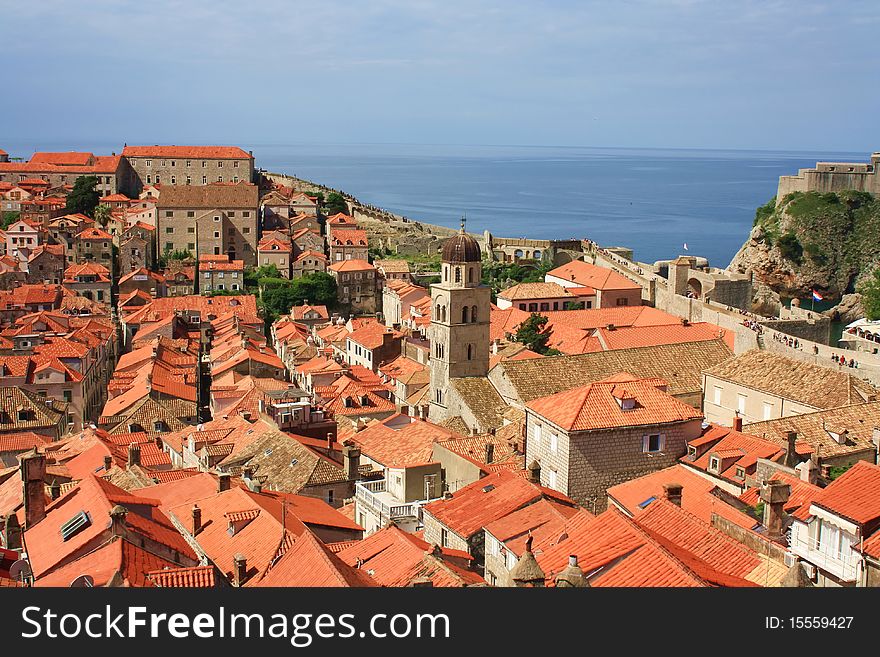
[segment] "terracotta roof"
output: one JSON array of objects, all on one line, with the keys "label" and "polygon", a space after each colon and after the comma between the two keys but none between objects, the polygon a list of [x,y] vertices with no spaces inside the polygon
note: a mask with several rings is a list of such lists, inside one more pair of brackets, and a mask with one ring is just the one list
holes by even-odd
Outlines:
[{"label": "terracotta roof", "polygon": [[30,160],[31,163],[62,165],[76,165],[85,166],[92,163],[94,156],[91,152],[38,152],[34,153]]},{"label": "terracotta roof", "polygon": [[253,159],[252,155],[238,147],[224,146],[188,146],[166,145],[158,145],[154,146],[125,146],[122,152],[123,157],[154,157],[202,159]]},{"label": "terracotta roof", "polygon": [[532,283],[523,283],[517,284],[499,292],[497,297],[510,301],[564,297],[569,297],[574,298],[576,295],[557,283],[537,282]]},{"label": "terracotta roof", "polygon": [[[721,462],[721,470],[713,474],[741,486],[745,483],[744,477],[736,474],[736,469],[741,468],[751,474],[759,458],[779,461],[784,455],[786,450],[774,442],[749,434],[718,426],[712,424],[704,436],[712,436],[715,442],[705,451],[699,450],[696,459],[688,455],[682,458],[683,462],[694,468],[708,472],[712,457],[717,457]],[[700,444],[705,444],[701,439]]]},{"label": "terracotta roof", "polygon": [[276,561],[272,563],[267,572],[260,579],[247,583],[251,586],[288,587],[374,587],[378,584],[363,571],[350,566],[332,552],[316,537],[309,530],[305,530],[293,542],[292,546]]},{"label": "terracotta roof", "polygon": [[490,523],[541,499],[549,497],[571,506],[576,506],[565,495],[531,483],[518,474],[506,469],[489,475],[454,492],[451,499],[443,499],[432,502],[424,506],[423,510],[463,539],[467,539]]},{"label": "terracotta roof", "polygon": [[575,260],[549,271],[545,276],[554,277],[577,283],[580,287],[589,287],[598,290],[641,290],[641,286],[610,269],[590,264],[580,260]]},{"label": "terracotta roof", "polygon": [[329,269],[336,272],[361,271],[375,270],[375,267],[367,261],[359,259],[351,259],[335,262],[329,266]]},{"label": "terracotta roof", "polygon": [[[809,507],[810,502],[824,489],[782,471],[775,471],[769,479],[781,481],[789,485],[791,493],[789,499],[784,506],[785,512],[790,514],[804,506]],[[752,507],[756,506],[760,500],[760,488],[756,486],[748,489],[739,496],[740,500]]]},{"label": "terracotta roof", "polygon": [[757,389],[819,409],[827,409],[877,398],[877,391],[874,387],[844,371],[838,371],[787,357],[770,351],[753,350],[735,357],[706,370],[706,374],[747,387]]},{"label": "terracotta roof", "polygon": [[711,523],[712,514],[715,513],[746,529],[755,529],[759,521],[725,502],[713,492],[719,489],[715,483],[680,464],[672,466],[617,485],[607,489],[609,498],[621,506],[628,515],[638,517],[656,501],[664,498],[664,484],[675,483],[682,486],[681,508],[706,523]]},{"label": "terracotta roof", "polygon": [[804,505],[793,515],[802,520],[810,516],[810,506],[814,505],[840,516],[862,527],[866,534],[870,534],[880,526],[880,467],[865,461],[856,461],[846,472],[832,482],[812,499],[812,505]]},{"label": "terracotta roof", "polygon": [[291,308],[291,318],[295,320],[301,320],[306,319],[306,314],[315,313],[322,319],[329,319],[329,313],[327,307],[324,305],[311,305],[307,304],[300,306],[295,306]]},{"label": "terracotta roof", "polygon": [[460,436],[436,424],[397,413],[380,421],[373,422],[353,435],[352,439],[361,449],[364,455],[386,467],[403,467],[431,462],[434,442]]},{"label": "terracotta roof", "polygon": [[382,259],[378,260],[375,260],[373,264],[378,269],[380,269],[387,273],[410,273],[410,265],[408,261],[403,259]]},{"label": "terracotta roof", "polygon": [[231,208],[254,209],[254,213],[258,205],[259,190],[257,186],[248,184],[238,184],[236,185],[183,185],[163,186],[158,203],[159,209],[176,208],[216,209],[221,210]]},{"label": "terracotta roof", "polygon": [[77,234],[75,238],[82,240],[104,240],[109,241],[113,239],[111,235],[102,229],[97,227],[89,227]]},{"label": "terracotta roof", "polygon": [[398,339],[402,338],[403,334],[393,329],[387,327],[378,321],[374,321],[364,326],[359,328],[348,335],[348,339],[368,349],[375,349],[382,346],[384,342],[384,336],[387,335],[393,338]]},{"label": "terracotta roof", "polygon": [[181,567],[163,569],[146,572],[145,576],[152,586],[162,588],[213,588],[216,584],[214,575],[215,571],[214,566],[198,566],[185,568]]},{"label": "terracotta roof", "polygon": [[347,230],[337,231],[333,233],[331,241],[331,246],[339,247],[352,246],[367,246],[368,242],[366,230],[356,229],[349,229]]},{"label": "terracotta roof", "polygon": [[[567,431],[588,431],[622,427],[676,423],[702,418],[701,412],[665,392],[666,382],[659,379],[597,382],[528,402],[527,408],[541,417]],[[622,405],[630,401],[634,406],[626,410]]]},{"label": "terracotta roof", "polygon": [[437,587],[461,587],[471,585],[484,585],[485,581],[476,573],[465,568],[473,559],[466,552],[433,546],[414,534],[405,532],[392,523],[364,539],[347,544],[336,554],[351,567],[360,564],[359,569],[367,573],[381,586],[394,587],[407,587],[416,579],[428,578]]}]

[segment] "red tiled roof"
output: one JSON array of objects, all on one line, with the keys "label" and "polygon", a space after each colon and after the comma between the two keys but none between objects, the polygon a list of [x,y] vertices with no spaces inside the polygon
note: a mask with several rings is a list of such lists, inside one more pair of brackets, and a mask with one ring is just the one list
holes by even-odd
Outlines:
[{"label": "red tiled roof", "polygon": [[[813,498],[812,504],[842,517],[871,531],[877,528],[880,523],[880,467],[865,461],[856,461],[846,472],[836,479]],[[802,520],[809,518],[809,505],[804,505],[792,515]]]},{"label": "red tiled roof", "polygon": [[365,260],[359,259],[351,259],[340,261],[330,264],[329,269],[336,272],[363,271],[375,270],[374,266]]},{"label": "red tiled roof", "polygon": [[[822,488],[781,471],[776,471],[769,479],[781,481],[789,485],[791,493],[789,499],[784,506],[784,511],[790,514],[802,507],[808,507],[814,498],[821,492]],[[752,507],[756,506],[760,500],[760,488],[756,486],[748,489],[740,495],[739,499]]]},{"label": "red tiled roof", "polygon": [[169,568],[150,571],[145,573],[146,578],[153,586],[163,588],[212,588],[216,585],[214,576],[215,570],[212,565],[183,568]]},{"label": "red tiled roof", "polygon": [[368,349],[374,349],[382,346],[384,342],[383,336],[386,334],[395,338],[402,338],[403,334],[377,321],[375,321],[360,328],[349,334],[348,339]]},{"label": "red tiled roof", "polygon": [[[526,406],[533,412],[567,431],[587,431],[626,426],[655,425],[692,420],[703,417],[699,411],[665,392],[666,382],[659,379],[634,379],[629,381],[600,381],[531,401]],[[635,399],[634,407],[624,411],[618,400]]]},{"label": "red tiled roof", "polygon": [[530,483],[523,477],[509,470],[503,470],[491,474],[455,492],[451,499],[438,500],[425,505],[422,509],[465,540],[490,523],[531,503],[535,502],[548,496],[573,506],[573,502],[560,493]]},{"label": "red tiled roof", "polygon": [[580,287],[589,287],[600,291],[611,290],[641,290],[641,286],[610,269],[590,264],[581,260],[575,260],[549,271],[546,276],[553,277],[577,283]]},{"label": "red tiled roof", "polygon": [[445,428],[427,421],[406,416],[398,413],[383,420],[372,423],[352,436],[352,440],[360,447],[363,454],[372,460],[386,467],[403,467],[431,462],[434,442],[460,436]]},{"label": "red tiled roof", "polygon": [[238,147],[224,146],[188,146],[166,145],[158,145],[154,146],[125,146],[121,154],[126,157],[157,157],[203,159],[253,159],[250,154]]}]

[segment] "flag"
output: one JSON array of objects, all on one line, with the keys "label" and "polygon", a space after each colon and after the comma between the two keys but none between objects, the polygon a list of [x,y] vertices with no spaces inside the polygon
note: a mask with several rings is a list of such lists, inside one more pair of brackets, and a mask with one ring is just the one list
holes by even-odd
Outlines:
[{"label": "flag", "polygon": [[687,251],[688,249],[688,247],[686,241],[683,245],[684,250]]},{"label": "flag", "polygon": [[818,292],[814,289],[812,291],[812,299],[815,301],[823,301],[823,296]]}]

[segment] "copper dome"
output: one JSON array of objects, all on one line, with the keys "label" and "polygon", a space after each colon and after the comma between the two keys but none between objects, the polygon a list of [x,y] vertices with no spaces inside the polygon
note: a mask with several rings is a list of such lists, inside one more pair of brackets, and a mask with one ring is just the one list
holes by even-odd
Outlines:
[{"label": "copper dome", "polygon": [[444,244],[441,258],[443,262],[450,263],[460,263],[481,262],[481,249],[478,242],[471,236],[466,233],[462,232],[446,240]]}]

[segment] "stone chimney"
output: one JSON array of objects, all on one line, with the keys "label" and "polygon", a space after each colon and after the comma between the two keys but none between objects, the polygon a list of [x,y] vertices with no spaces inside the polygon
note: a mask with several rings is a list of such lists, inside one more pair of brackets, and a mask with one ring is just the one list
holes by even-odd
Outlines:
[{"label": "stone chimney", "polygon": [[508,587],[545,587],[545,574],[537,562],[532,551],[532,536],[529,534],[526,544],[524,553],[509,574]]},{"label": "stone chimney", "polygon": [[246,578],[247,568],[247,560],[245,556],[239,553],[234,555],[233,574],[233,586],[239,587],[243,586]]},{"label": "stone chimney", "polygon": [[111,455],[105,455],[104,458],[104,469],[105,471],[109,471],[112,467],[113,464]]},{"label": "stone chimney", "polygon": [[570,555],[568,564],[566,568],[558,574],[555,580],[557,588],[580,588],[589,587],[583,571],[578,564],[578,559],[576,555]]},{"label": "stone chimney", "polygon": [[343,449],[343,466],[346,476],[349,481],[355,481],[360,478],[359,473],[361,450],[357,447],[353,445],[346,445]]},{"label": "stone chimney", "polygon": [[791,492],[790,485],[778,480],[768,480],[761,486],[759,495],[765,505],[763,523],[767,530],[768,539],[778,542],[784,537],[784,521],[785,517],[784,506],[789,499]]},{"label": "stone chimney", "polygon": [[13,550],[22,550],[22,539],[21,541],[22,530],[17,517],[13,512],[0,520],[0,528],[2,528],[2,534],[3,544],[6,549]]},{"label": "stone chimney", "polygon": [[123,536],[125,532],[127,509],[120,505],[116,505],[110,510],[109,514],[111,521],[110,531],[112,536]]},{"label": "stone chimney", "polygon": [[733,428],[735,431],[742,432],[743,424],[743,420],[741,416],[737,413],[735,417],[734,416]]},{"label": "stone chimney", "polygon": [[807,459],[807,460],[799,464],[794,468],[800,473],[799,477],[801,480],[811,484],[816,484],[818,479],[818,467],[812,459]]},{"label": "stone chimney", "polygon": [[218,477],[218,492],[223,492],[229,490],[231,485],[231,476],[227,473],[221,473]]},{"label": "stone chimney", "polygon": [[783,464],[788,467],[796,467],[800,461],[797,455],[796,446],[798,435],[796,431],[789,430],[786,433],[787,446]]},{"label": "stone chimney", "polygon": [[485,463],[490,465],[493,461],[494,457],[494,444],[488,441],[485,446]]},{"label": "stone chimney", "polygon": [[664,494],[664,498],[677,506],[681,507],[683,486],[677,483],[667,483],[663,485]]},{"label": "stone chimney", "polygon": [[539,463],[534,459],[528,467],[529,472],[528,477],[529,482],[534,483],[532,484],[540,485],[540,478],[541,468]]},{"label": "stone chimney", "polygon": [[820,467],[820,475],[822,479],[826,482],[831,482],[831,466],[823,463]]},{"label": "stone chimney", "polygon": [[202,522],[201,511],[197,504],[194,504],[191,511],[192,515],[192,536],[196,536],[199,532],[202,526]]},{"label": "stone chimney", "polygon": [[45,455],[35,450],[23,455],[20,460],[20,472],[23,483],[23,498],[25,521],[25,529],[29,529],[45,518],[45,504],[44,481],[46,469],[46,462]]},{"label": "stone chimney", "polygon": [[128,468],[136,465],[139,466],[141,462],[141,453],[140,446],[135,443],[131,443],[128,448]]},{"label": "stone chimney", "polygon": [[334,441],[333,434],[329,432],[326,434],[327,444],[327,448],[328,452],[332,451]]}]

